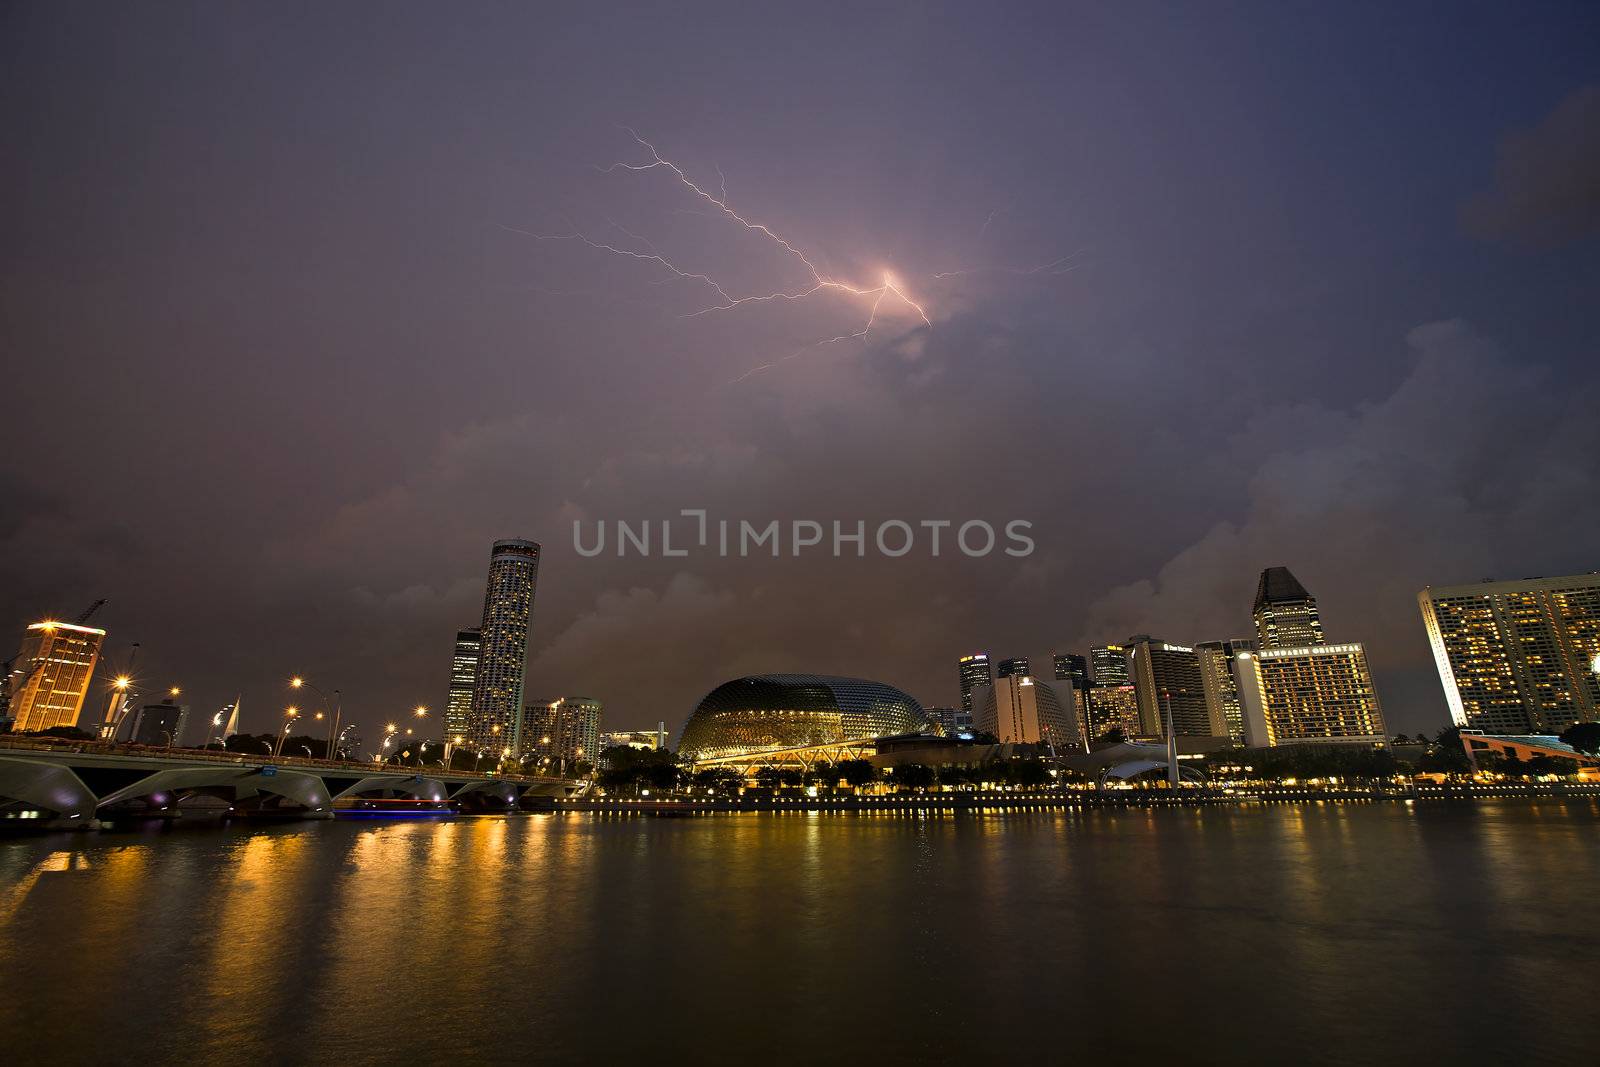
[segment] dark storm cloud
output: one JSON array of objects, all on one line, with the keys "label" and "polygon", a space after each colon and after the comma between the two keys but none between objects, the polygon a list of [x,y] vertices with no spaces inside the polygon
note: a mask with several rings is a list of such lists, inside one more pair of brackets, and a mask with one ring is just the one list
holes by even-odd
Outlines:
[{"label": "dark storm cloud", "polygon": [[1497,152],[1493,188],[1472,198],[1462,212],[1469,230],[1482,237],[1545,248],[1600,235],[1600,86],[1588,86],[1570,95],[1532,129],[1507,136]]},{"label": "dark storm cloud", "polygon": [[[1502,54],[1494,85],[1439,42],[1434,18],[1255,9],[1247,19],[1183,20],[1161,7],[1044,6],[1010,11],[789,10],[444,9],[177,5],[151,9],[13,8],[0,75],[18,165],[1,170],[0,324],[10,384],[0,578],[8,619],[76,610],[102,595],[116,652],[140,639],[147,673],[219,704],[243,689],[248,726],[265,729],[294,670],[343,689],[350,714],[370,728],[399,708],[442,701],[454,629],[477,622],[489,541],[527,535],[545,543],[527,692],[600,696],[613,726],[679,722],[704,691],[741,671],[809,670],[877,676],[934,703],[954,700],[953,657],[975,648],[1037,657],[1146,629],[1182,641],[1240,634],[1258,569],[1287,563],[1324,599],[1331,631],[1368,642],[1396,730],[1437,726],[1444,707],[1422,652],[1413,594],[1426,583],[1593,567],[1595,257],[1578,243],[1555,260],[1462,241],[1455,213],[1505,129],[1595,79],[1588,9],[1535,25],[1510,13],[1463,16],[1453,33]],[[661,520],[689,507],[734,520],[1031,519],[1038,550],[1030,558],[582,558],[571,549],[572,521]],[[805,281],[770,242],[711,217],[663,172],[596,174],[589,165],[639,158],[618,121],[635,125],[702,179],[725,175],[731,200],[853,278],[892,268],[929,308],[932,329],[894,312],[867,339],[817,348],[735,381],[821,338],[860,329],[867,304],[836,295],[685,320],[708,294],[655,268],[524,234],[618,225],[753,293]],[[1485,215],[1510,236],[1528,203],[1571,205],[1557,185],[1511,181],[1561,156],[1556,117],[1507,150],[1519,160]],[[1083,249],[1072,274],[1017,274]],[[1375,62],[1380,37],[1413,62]]]}]

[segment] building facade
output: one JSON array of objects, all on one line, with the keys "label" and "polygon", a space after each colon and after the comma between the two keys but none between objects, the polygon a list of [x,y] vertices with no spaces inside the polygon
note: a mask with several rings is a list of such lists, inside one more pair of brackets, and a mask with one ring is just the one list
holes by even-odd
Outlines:
[{"label": "building facade", "polygon": [[181,743],[181,736],[188,714],[188,706],[169,701],[144,704],[139,712],[132,740],[137,744],[153,746],[178,747]]},{"label": "building facade", "polygon": [[1114,727],[1119,728],[1127,740],[1143,737],[1136,687],[1130,684],[1116,685],[1095,683],[1088,691],[1087,696],[1090,710],[1091,736],[1097,740]]},{"label": "building facade", "polygon": [[521,746],[514,750],[518,756],[554,773],[569,773],[576,762],[582,760],[593,763],[601,750],[602,701],[583,697],[565,697],[528,703],[524,708],[520,730]]},{"label": "building facade", "polygon": [[456,635],[443,722],[445,740],[450,741],[457,737],[466,737],[471,719],[473,696],[477,667],[481,650],[482,631],[476,627],[458,631]]},{"label": "building facade", "polygon": [[1581,575],[1426,588],[1417,597],[1453,722],[1492,734],[1558,734],[1576,722],[1600,719],[1600,608],[1600,572]]},{"label": "building facade", "polygon": [[1233,660],[1243,712],[1245,743],[1252,747],[1326,742],[1384,744],[1388,736],[1362,644],[1353,643],[1239,651]]},{"label": "building facade", "polygon": [[1014,676],[1031,676],[1030,664],[1027,657],[1012,657],[1000,661],[996,668],[995,674],[997,678],[1004,678]]},{"label": "building facade", "polygon": [[1050,683],[1024,675],[1013,674],[997,679],[994,685],[975,690],[973,718],[976,732],[993,734],[1000,743],[1027,743],[1048,745],[1060,749],[1082,747],[1083,735],[1072,706],[1070,694],[1064,700]]},{"label": "building facade", "polygon": [[1215,716],[1206,699],[1198,655],[1192,647],[1171,644],[1143,635],[1128,640],[1130,672],[1136,692],[1140,716],[1140,737],[1166,737],[1169,716],[1173,733],[1180,736],[1227,736],[1226,720],[1220,715]]},{"label": "building facade", "polygon": [[973,713],[955,707],[942,706],[924,708],[930,727],[934,727],[945,737],[955,737],[963,733],[973,733]]},{"label": "building facade", "polygon": [[1260,577],[1252,612],[1257,630],[1258,648],[1263,651],[1271,649],[1320,645],[1325,642],[1316,600],[1286,567],[1272,567],[1264,570]]},{"label": "building facade", "polygon": [[1118,686],[1131,684],[1131,676],[1129,672],[1128,649],[1122,645],[1110,645],[1091,648],[1090,655],[1091,678],[1095,685]]},{"label": "building facade", "polygon": [[1243,744],[1245,737],[1242,706],[1234,670],[1234,659],[1238,651],[1255,651],[1258,643],[1253,639],[1235,639],[1230,641],[1201,643],[1194,647],[1200,666],[1202,687],[1212,721],[1222,720],[1226,725],[1227,735],[1238,744]]},{"label": "building facade", "polygon": [[992,685],[994,679],[989,656],[985,651],[960,657],[958,664],[961,704],[962,709],[969,713],[972,709],[971,692],[979,686]]},{"label": "building facade", "polygon": [[679,758],[690,762],[723,757],[737,757],[926,731],[928,722],[921,706],[914,698],[897,688],[869,680],[829,676],[780,674],[743,677],[724,683],[706,695],[686,721],[678,738]]},{"label": "building facade", "polygon": [[536,588],[540,546],[535,542],[517,539],[496,541],[492,550],[480,636],[479,657],[475,672],[471,707],[465,731],[467,742],[474,747],[498,753],[508,748],[513,753],[521,752],[519,733],[523,717],[523,686],[528,644],[528,634]]},{"label": "building facade", "polygon": [[20,732],[77,726],[106,633],[103,629],[59,622],[40,622],[28,626],[13,666],[8,714],[14,721],[13,730]]}]

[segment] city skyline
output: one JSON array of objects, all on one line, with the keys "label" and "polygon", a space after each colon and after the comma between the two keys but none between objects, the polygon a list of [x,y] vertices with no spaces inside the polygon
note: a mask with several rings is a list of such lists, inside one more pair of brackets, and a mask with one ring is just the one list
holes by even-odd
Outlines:
[{"label": "city skyline", "polygon": [[[511,12],[440,57],[439,14],[396,12],[359,63],[344,44],[366,33],[347,12],[250,22],[263,47],[233,62],[234,16],[182,7],[151,11],[26,10],[5,68],[24,167],[4,175],[14,219],[4,300],[20,398],[0,431],[12,464],[0,567],[0,617],[21,626],[106,596],[111,663],[138,640],[148,687],[179,681],[205,709],[247,692],[246,718],[271,713],[290,671],[338,686],[366,734],[418,702],[444,709],[440,643],[479,614],[483,540],[520,531],[546,548],[528,675],[542,690],[592,692],[633,721],[692,706],[711,677],[789,668],[885,678],[947,706],[950,653],[1077,650],[1147,632],[1181,644],[1242,636],[1238,590],[1281,561],[1317,592],[1327,629],[1360,636],[1394,730],[1433,729],[1448,717],[1413,598],[1425,586],[1589,571],[1596,515],[1596,233],[1560,189],[1588,190],[1598,101],[1593,8],[1553,7],[1535,21],[1484,8],[1458,14],[1443,48],[1434,18],[1404,13],[1260,10],[1191,27],[1146,10],[1122,29],[1075,6],[1034,13],[1023,37],[978,10],[940,10],[917,38],[898,19],[872,12],[842,44],[804,11],[746,15],[728,32],[794,43],[766,64],[719,53],[707,93],[702,40],[684,25],[616,24],[603,55],[557,50],[533,64],[521,42],[547,39],[534,14]],[[751,520],[1029,519],[1030,558],[582,558],[571,526],[660,518],[696,508]],[[896,300],[877,329],[733,381],[820,338],[858,332],[871,301],[838,294],[684,318],[717,298],[704,284],[558,236],[650,252],[747,295],[809,286],[805,265],[725,216],[658,166],[645,150],[625,125],[737,212],[789,238],[825,275],[860,282],[887,270],[927,312],[927,327]],[[158,410],[169,432],[110,449],[91,431]],[[1347,45],[1370,35],[1414,62],[1367,64],[1352,92]],[[1471,49],[1490,49],[1515,77],[1485,85]],[[815,55],[849,77],[816,79]],[[295,55],[292,84],[269,57]]]}]

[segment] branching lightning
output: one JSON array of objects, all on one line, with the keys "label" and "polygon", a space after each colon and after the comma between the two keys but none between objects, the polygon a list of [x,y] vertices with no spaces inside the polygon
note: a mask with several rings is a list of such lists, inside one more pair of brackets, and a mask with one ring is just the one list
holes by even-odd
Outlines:
[{"label": "branching lightning", "polygon": [[[828,294],[869,302],[861,328],[811,342],[774,361],[755,366],[733,379],[734,384],[816,349],[853,340],[864,341],[872,334],[887,301],[892,300],[921,323],[916,329],[931,329],[933,324],[926,306],[910,294],[895,274],[885,270],[873,284],[846,281],[819,267],[810,254],[765,223],[735,211],[730,205],[726,177],[717,165],[718,190],[714,193],[692,180],[680,165],[661,155],[657,148],[631,128],[621,127],[649,156],[648,162],[634,163],[622,161],[592,168],[600,173],[665,171],[709,210],[674,209],[673,213],[725,219],[764,239],[803,270],[807,280],[796,288],[733,296],[729,287],[706,272],[680,265],[667,257],[651,240],[606,217],[607,225],[627,238],[630,246],[599,240],[571,225],[570,232],[540,233],[508,226],[502,228],[540,241],[575,242],[614,256],[656,264],[668,274],[652,284],[665,284],[680,280],[703,286],[717,301],[679,316],[689,318],[731,312],[747,305],[800,301]],[[935,280],[980,273],[1024,275],[1059,275],[1073,269],[1076,253],[1033,267],[975,267],[933,274]],[[1010,203],[988,213],[980,237],[1000,213],[1009,209]],[[825,253],[815,253],[826,264]]]}]

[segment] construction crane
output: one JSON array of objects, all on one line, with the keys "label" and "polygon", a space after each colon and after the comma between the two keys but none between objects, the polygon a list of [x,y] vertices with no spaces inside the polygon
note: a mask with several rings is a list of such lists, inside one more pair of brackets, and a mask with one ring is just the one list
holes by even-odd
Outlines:
[{"label": "construction crane", "polygon": [[[15,672],[20,677],[14,677],[13,667],[21,653],[9,658],[0,667],[0,719],[10,717],[11,694],[25,689],[34,676],[44,665],[46,660],[41,657],[21,671]],[[80,626],[84,625],[108,602],[105,597],[94,602],[76,617],[73,624]]]}]

